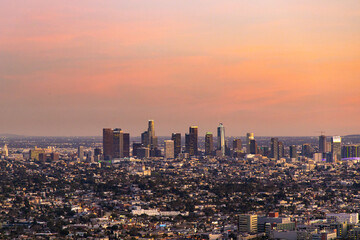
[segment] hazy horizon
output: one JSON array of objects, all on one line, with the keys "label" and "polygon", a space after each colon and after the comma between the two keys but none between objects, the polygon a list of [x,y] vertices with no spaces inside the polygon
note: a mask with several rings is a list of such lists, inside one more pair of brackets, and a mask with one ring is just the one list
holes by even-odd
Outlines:
[{"label": "hazy horizon", "polygon": [[[102,138],[102,135],[24,135],[20,134],[4,133],[0,133],[0,137],[8,136],[39,137],[97,137]],[[319,137],[320,135],[321,134],[317,135],[255,135],[255,138],[261,138],[266,137],[264,138],[270,137],[268,138],[275,137]],[[360,132],[359,134],[337,135],[328,135],[324,134],[327,138],[331,138],[333,136],[339,136],[343,137],[354,136],[360,136]],[[246,135],[225,135],[226,138],[239,137],[246,138]],[[171,138],[171,133],[168,135],[156,135],[157,137],[164,138]],[[141,135],[132,135],[130,131],[130,137],[133,138],[141,138]],[[189,133],[187,132],[181,132],[183,138],[185,137],[185,133]],[[203,134],[198,136],[199,137],[205,138],[205,134]],[[217,136],[213,131],[213,135],[216,139]]]}]

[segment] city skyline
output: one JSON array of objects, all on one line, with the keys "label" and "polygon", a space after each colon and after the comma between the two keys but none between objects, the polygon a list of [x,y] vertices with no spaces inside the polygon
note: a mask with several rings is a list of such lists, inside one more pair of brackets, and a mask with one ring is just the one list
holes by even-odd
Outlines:
[{"label": "city skyline", "polygon": [[275,240],[360,239],[360,0],[311,0],[191,0],[88,0],[84,1],[56,0],[1,0],[0,8],[0,239],[170,239]]},{"label": "city skyline", "polygon": [[[274,135],[260,135],[255,133],[256,137],[269,137],[267,138],[276,137],[318,137],[322,135],[329,139],[333,136],[355,136],[360,135],[360,133],[340,134],[336,134],[338,133],[333,134],[322,131],[314,131],[314,135],[279,135],[275,132]],[[6,132],[2,133],[0,131],[0,136],[7,137],[17,136],[34,137],[102,137],[102,129],[97,131],[98,133],[94,135],[40,135],[32,134],[34,135],[29,135],[18,133],[10,133]],[[168,137],[170,140],[174,132],[179,132],[177,133],[181,134],[183,138],[189,129],[189,126],[185,127],[183,131],[177,131],[169,129],[170,130],[164,130],[157,124],[157,132],[160,128],[162,131],[159,132],[165,132],[165,134],[157,134],[157,137]],[[206,137],[204,136],[212,130],[217,133],[218,126],[214,126],[209,129],[204,129],[199,126],[199,137]],[[139,134],[135,134],[131,131],[126,127],[120,127],[127,129],[127,131],[131,133],[131,138],[141,138],[143,131],[143,126],[139,126],[139,128],[136,128],[135,132],[139,132]],[[226,138],[241,137],[246,139],[248,132],[244,132],[237,135],[235,134],[231,134],[231,130],[230,133],[226,135]],[[218,137],[214,135],[214,139]],[[105,128],[112,128],[110,127],[102,127]]]},{"label": "city skyline", "polygon": [[155,118],[159,127],[157,132],[158,136],[169,135],[168,131],[186,132],[187,126],[198,124],[201,137],[207,131],[216,132],[213,127],[222,121],[231,135],[238,136],[250,131],[263,136],[316,136],[320,130],[330,135],[360,134],[360,94],[359,90],[360,58],[360,2],[355,0],[343,1],[328,0],[310,1],[234,1],[180,1],[119,1],[111,0],[104,2],[92,0],[81,2],[36,0],[29,2],[21,0],[5,0],[0,2],[0,107],[2,114],[0,121],[0,133],[7,133],[46,136],[88,136],[101,135],[98,129],[108,126],[122,126],[135,135],[140,135],[142,123],[148,119]]}]

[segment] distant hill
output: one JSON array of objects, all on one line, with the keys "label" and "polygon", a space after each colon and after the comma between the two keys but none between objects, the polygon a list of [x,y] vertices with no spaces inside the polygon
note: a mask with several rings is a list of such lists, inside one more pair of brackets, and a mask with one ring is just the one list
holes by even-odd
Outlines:
[{"label": "distant hill", "polygon": [[352,135],[347,135],[343,137],[347,137],[352,138],[356,137],[356,138],[360,137],[360,134],[354,134]]},{"label": "distant hill", "polygon": [[23,135],[11,134],[4,133],[0,133],[0,137],[12,138],[21,137],[25,137]]}]

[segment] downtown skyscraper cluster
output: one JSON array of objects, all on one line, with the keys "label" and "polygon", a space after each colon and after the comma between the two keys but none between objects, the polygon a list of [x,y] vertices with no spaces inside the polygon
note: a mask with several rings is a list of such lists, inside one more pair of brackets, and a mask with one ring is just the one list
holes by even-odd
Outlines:
[{"label": "downtown skyscraper cluster", "polygon": [[103,155],[105,160],[110,160],[116,158],[120,158],[129,157],[130,155],[130,135],[129,133],[125,133],[119,128],[112,129],[110,128],[104,128],[103,131]]},{"label": "downtown skyscraper cluster", "polygon": [[[105,160],[128,157],[130,156],[130,133],[125,133],[119,128],[112,129],[110,128],[103,128],[103,155]],[[198,126],[189,126],[189,133],[185,133],[185,148],[183,153],[182,148],[181,133],[172,133],[171,140],[166,140],[164,143],[164,154],[166,158],[175,158],[180,156],[181,153],[185,157],[199,156],[198,137]],[[141,142],[133,142],[133,156],[144,158],[151,157],[158,157],[163,156],[158,146],[158,138],[155,134],[155,125],[154,120],[148,120],[148,129],[141,134]],[[225,129],[224,125],[220,122],[217,132],[217,147],[215,152],[214,149],[214,144],[213,135],[211,132],[207,132],[205,138],[205,155],[211,156],[212,155],[216,155],[223,158],[226,154]]]},{"label": "downtown skyscraper cluster", "polygon": [[319,138],[318,149],[314,149],[312,145],[308,143],[304,143],[300,146],[292,145],[286,147],[284,142],[280,141],[278,137],[271,138],[269,146],[259,145],[253,133],[247,133],[243,149],[243,141],[239,138],[232,138],[232,150],[225,135],[225,127],[221,122],[217,128],[216,142],[214,142],[214,136],[212,132],[206,132],[204,139],[204,146],[201,141],[201,148],[199,148],[199,130],[198,126],[190,126],[188,133],[185,133],[183,146],[181,133],[172,133],[170,139],[164,139],[159,148],[158,138],[155,133],[155,125],[154,120],[149,120],[146,131],[141,134],[141,142],[132,142],[132,155],[130,149],[130,133],[125,133],[119,128],[103,128],[103,160],[109,160],[123,158],[127,158],[131,156],[139,158],[162,157],[166,159],[183,158],[188,158],[202,156],[212,156],[220,158],[229,157],[245,157],[245,155],[261,155],[276,160],[288,157],[296,160],[299,156],[316,159],[318,161],[336,162],[345,159],[356,158],[360,156],[360,151],[357,146],[341,146],[341,136],[333,136],[330,142],[326,141],[326,136],[322,135]]}]

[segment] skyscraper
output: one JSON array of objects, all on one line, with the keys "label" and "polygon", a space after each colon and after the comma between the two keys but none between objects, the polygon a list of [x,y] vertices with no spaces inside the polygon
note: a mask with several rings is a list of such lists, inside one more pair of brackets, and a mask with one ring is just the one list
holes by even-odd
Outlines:
[{"label": "skyscraper", "polygon": [[172,140],[165,140],[164,143],[164,159],[173,159],[174,157],[174,141]]},{"label": "skyscraper", "polygon": [[148,130],[142,133],[141,136],[143,146],[149,148],[150,152],[150,156],[156,156],[158,151],[157,147],[158,143],[157,138],[155,135],[155,133],[154,120],[149,120],[148,123]]},{"label": "skyscraper", "polygon": [[331,151],[333,159],[333,162],[338,161],[342,160],[341,159],[341,137],[339,136],[333,136],[331,139],[332,147],[332,151]]},{"label": "skyscraper", "polygon": [[113,145],[112,154],[112,158],[122,158],[124,157],[124,153],[123,136],[123,131],[119,128],[115,128],[113,131]]},{"label": "skyscraper", "polygon": [[217,149],[220,150],[221,150],[222,156],[225,156],[225,129],[222,123],[220,123],[218,128],[217,129]]},{"label": "skyscraper", "polygon": [[130,134],[128,133],[123,133],[123,157],[130,157]]},{"label": "skyscraper", "polygon": [[77,153],[78,157],[80,160],[81,162],[84,158],[84,147],[82,146],[78,146],[78,152]]},{"label": "skyscraper", "polygon": [[242,149],[242,143],[241,139],[234,139],[233,142],[233,150],[234,152],[241,151]]},{"label": "skyscraper", "polygon": [[104,159],[106,160],[110,160],[112,159],[113,139],[113,130],[110,128],[104,128],[103,131],[103,151]]},{"label": "skyscraper", "polygon": [[156,138],[155,133],[154,120],[149,120],[148,125],[148,133],[149,139],[150,149],[154,149],[157,148],[157,136]]},{"label": "skyscraper", "polygon": [[150,149],[146,147],[139,147],[141,148],[137,149],[137,156],[142,159],[145,158],[149,158],[150,156]]},{"label": "skyscraper", "polygon": [[185,152],[188,153],[190,152],[190,134],[186,133],[185,134]]},{"label": "skyscraper", "polygon": [[278,153],[278,159],[283,158],[285,154],[285,152],[284,143],[280,141],[277,143],[279,144]]},{"label": "skyscraper", "polygon": [[319,152],[322,153],[326,153],[326,141],[327,143],[326,138],[326,136],[322,135],[320,136],[319,137]]},{"label": "skyscraper", "polygon": [[136,156],[137,158],[138,154],[138,149],[141,149],[139,148],[143,147],[142,143],[133,142],[133,149],[132,156]]},{"label": "skyscraper", "polygon": [[100,148],[95,148],[94,151],[94,156],[100,156],[102,153]]},{"label": "skyscraper", "polygon": [[197,156],[198,154],[198,127],[196,126],[191,126],[189,129],[189,134],[186,134],[185,136],[186,148],[186,152],[188,152],[190,156]]},{"label": "skyscraper", "polygon": [[101,160],[101,157],[102,153],[101,148],[95,148],[94,151],[94,160],[98,162],[99,161]]},{"label": "skyscraper", "polygon": [[148,131],[146,131],[142,133],[141,136],[141,142],[144,147],[148,147],[150,146],[149,137]]},{"label": "skyscraper", "polygon": [[293,146],[290,146],[290,158],[297,158],[298,157],[297,152],[297,147],[295,145],[291,145]]},{"label": "skyscraper", "polygon": [[181,133],[172,133],[172,139],[174,142],[174,156],[175,158],[179,156],[178,155],[181,153]]},{"label": "skyscraper", "polygon": [[208,156],[212,155],[213,151],[213,134],[211,132],[207,132],[205,136],[205,155]]},{"label": "skyscraper", "polygon": [[258,152],[258,148],[257,150],[258,146],[257,148],[257,143],[255,139],[251,140],[250,141],[250,154],[257,154]]},{"label": "skyscraper", "polygon": [[[123,131],[119,128],[112,129],[110,128],[104,128],[103,131],[103,147],[104,159],[107,160],[111,160],[115,158],[122,158],[125,156],[129,156],[129,145],[130,137],[128,133],[123,133]],[[125,153],[124,151],[125,148]]]},{"label": "skyscraper", "polygon": [[325,149],[326,153],[331,153],[332,149],[332,145],[331,140],[330,142],[326,142],[326,151]]},{"label": "skyscraper", "polygon": [[254,140],[254,133],[247,133],[247,137],[246,135],[247,140],[246,140],[247,142],[246,145],[247,143],[246,148],[246,153],[249,154],[250,154],[250,140]]},{"label": "skyscraper", "polygon": [[279,159],[279,149],[278,138],[271,138],[271,157],[277,160]]},{"label": "skyscraper", "polygon": [[306,143],[302,145],[302,156],[309,157],[307,158],[312,158],[313,154],[313,149],[310,144]]}]

